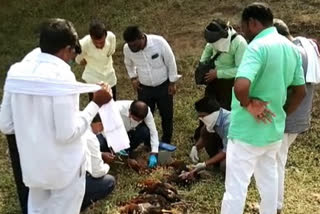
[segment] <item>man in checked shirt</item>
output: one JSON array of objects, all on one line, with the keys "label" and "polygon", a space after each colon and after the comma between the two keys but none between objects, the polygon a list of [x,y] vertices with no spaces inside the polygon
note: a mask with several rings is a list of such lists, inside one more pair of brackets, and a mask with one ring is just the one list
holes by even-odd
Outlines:
[{"label": "man in checked shirt", "polygon": [[153,113],[157,105],[162,121],[162,127],[163,133],[161,141],[167,143],[171,143],[173,128],[173,96],[176,92],[176,81],[181,77],[177,73],[177,68],[174,55],[171,48],[166,40],[162,37],[157,35],[145,34],[140,31],[138,26],[128,26],[123,34],[123,37],[126,42],[123,49],[124,55],[124,62],[129,76],[132,82],[134,88],[138,94],[138,100],[144,101],[150,108]]}]

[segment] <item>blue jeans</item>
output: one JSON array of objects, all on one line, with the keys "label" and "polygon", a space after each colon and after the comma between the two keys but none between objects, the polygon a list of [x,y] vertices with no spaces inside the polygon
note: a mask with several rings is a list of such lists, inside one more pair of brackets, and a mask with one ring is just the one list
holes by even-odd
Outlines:
[{"label": "blue jeans", "polygon": [[86,182],[85,193],[81,208],[81,212],[82,211],[95,202],[102,199],[106,197],[111,193],[115,186],[115,178],[112,176],[108,174],[104,175],[103,177],[97,178],[92,177],[89,173],[87,173],[86,178]]}]

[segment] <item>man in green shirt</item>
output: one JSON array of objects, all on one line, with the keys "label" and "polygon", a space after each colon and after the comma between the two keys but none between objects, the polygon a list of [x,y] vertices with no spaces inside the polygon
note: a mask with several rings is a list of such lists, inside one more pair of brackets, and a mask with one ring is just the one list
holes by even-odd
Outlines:
[{"label": "man in green shirt", "polygon": [[220,104],[222,108],[229,110],[231,109],[232,88],[234,79],[236,75],[238,67],[239,66],[244,53],[247,46],[247,43],[243,36],[239,35],[230,25],[222,20],[218,19],[214,19],[206,28],[205,31],[204,36],[207,42],[202,54],[200,61],[201,64],[207,62],[217,54],[219,54],[214,62],[215,68],[210,70],[206,75],[204,79],[208,85],[206,89],[206,95],[215,97]]},{"label": "man in green shirt", "polygon": [[[247,190],[252,175],[254,174],[257,186],[261,197],[260,214],[275,214],[277,210],[277,176],[276,153],[280,147],[284,131],[286,114],[293,112],[305,96],[304,78],[300,54],[296,47],[284,37],[279,35],[273,24],[273,15],[271,9],[264,3],[253,3],[246,7],[242,14],[242,31],[250,42],[237,72],[232,103],[231,119],[227,156],[226,180],[225,185],[226,190],[222,204],[221,214],[237,214],[243,213]],[[282,109],[287,99],[287,89],[290,85],[292,93],[288,98],[288,108]]]}]

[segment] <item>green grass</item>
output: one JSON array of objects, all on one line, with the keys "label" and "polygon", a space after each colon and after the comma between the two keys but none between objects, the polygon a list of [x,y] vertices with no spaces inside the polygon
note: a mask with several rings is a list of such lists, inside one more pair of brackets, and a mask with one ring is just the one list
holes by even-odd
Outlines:
[{"label": "green grass", "polygon": [[[29,51],[37,46],[38,25],[46,18],[53,17],[61,17],[71,20],[75,25],[81,38],[86,34],[88,24],[91,18],[97,16],[104,20],[117,37],[117,49],[113,59],[118,79],[118,90],[120,99],[132,99],[136,97],[128,79],[123,63],[122,46],[123,48],[122,32],[128,24],[140,24],[145,32],[163,35],[170,42],[176,56],[179,72],[183,77],[178,84],[178,92],[175,97],[174,128],[174,144],[179,147],[175,154],[175,158],[189,161],[187,156],[191,147],[190,138],[197,123],[193,109],[193,102],[202,96],[203,89],[196,86],[193,79],[193,72],[203,47],[202,30],[206,23],[215,16],[228,18],[233,24],[237,25],[242,8],[251,1],[211,0],[194,1],[190,0],[110,0],[106,1],[98,0],[87,1],[83,0],[50,0],[35,1],[1,0],[0,15],[0,82],[2,87],[6,72],[11,64],[19,60]],[[320,121],[318,116],[320,112],[319,106],[320,101],[318,91],[315,96],[315,101],[313,113],[312,127],[308,132],[301,135],[290,149],[287,171],[285,207],[285,214],[319,213],[320,201],[320,144],[319,140]],[[270,1],[276,16],[286,20],[293,33],[299,35],[306,35],[317,37],[319,30],[320,18],[317,14],[319,4],[316,0],[300,1]],[[137,195],[139,189],[136,184],[145,178],[152,177],[163,178],[164,169],[159,169],[149,175],[139,175],[132,170],[120,165],[114,164],[110,173],[117,177],[117,186],[111,197],[97,203],[84,213],[86,214],[107,213],[117,213],[117,209],[120,203],[124,202]],[[215,172],[212,179],[200,181],[189,188],[179,188],[180,193],[186,203],[187,213],[219,213],[221,201],[224,189],[224,179],[221,173]],[[13,214],[20,213],[13,177],[7,151],[7,146],[4,136],[0,135],[0,214]],[[256,213],[251,207],[260,199],[254,185],[250,185],[247,202],[246,213]],[[80,66],[74,66],[76,77],[80,80],[81,72]],[[86,103],[85,94],[82,98],[82,108]],[[156,116],[158,122],[160,117]]]}]

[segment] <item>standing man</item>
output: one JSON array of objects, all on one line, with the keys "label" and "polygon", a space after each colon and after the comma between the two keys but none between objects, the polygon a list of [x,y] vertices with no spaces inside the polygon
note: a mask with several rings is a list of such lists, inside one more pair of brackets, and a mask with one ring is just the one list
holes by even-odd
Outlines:
[{"label": "standing man", "polygon": [[112,91],[113,95],[113,99],[116,100],[116,86],[117,80],[114,69],[112,55],[114,54],[116,47],[116,38],[114,34],[106,29],[105,24],[98,20],[93,19],[89,26],[89,35],[87,35],[79,41],[83,52],[76,57],[76,62],[81,65],[85,66],[82,78],[85,82],[95,84],[101,81],[111,86]]},{"label": "standing man", "polygon": [[[221,214],[238,214],[243,213],[248,186],[253,173],[261,197],[260,214],[275,214],[277,210],[277,192],[278,186],[276,154],[280,147],[284,132],[286,115],[294,111],[300,103],[305,95],[305,86],[300,54],[296,47],[288,40],[279,34],[273,25],[273,15],[269,6],[263,3],[253,3],[246,7],[242,14],[242,31],[250,42],[238,70],[234,87],[234,95],[232,101],[231,121],[229,131],[229,138],[227,156],[225,190],[222,205]],[[284,111],[283,107],[287,99],[287,89],[290,85],[293,91],[288,98],[288,105]]]},{"label": "standing man", "polygon": [[124,39],[126,43],[123,50],[124,54],[124,62],[129,76],[132,82],[134,90],[136,90],[138,94],[138,99],[144,101],[151,109],[152,113],[154,112],[156,105],[159,110],[162,121],[162,129],[163,133],[161,141],[169,144],[171,141],[173,129],[173,96],[176,92],[176,81],[181,77],[177,73],[177,68],[174,55],[167,41],[161,36],[145,34],[141,32],[137,26],[128,26],[123,34]]},{"label": "standing man", "polygon": [[[303,37],[293,38],[290,33],[288,26],[282,20],[278,19],[274,19],[274,25],[279,33],[284,36],[299,47],[300,52],[302,59],[302,64],[304,72],[304,76],[306,80],[306,95],[297,109],[293,113],[289,115],[286,119],[285,131],[282,143],[280,149],[277,153],[278,177],[278,201],[277,205],[278,213],[280,214],[282,209],[283,209],[284,193],[285,167],[287,161],[287,157],[289,148],[299,134],[308,130],[311,124],[312,103],[314,94],[315,85],[306,78],[308,72],[319,72],[316,66],[308,66],[309,60],[311,65],[313,60],[317,63],[318,58],[315,47],[312,45],[313,41]],[[288,94],[290,94],[291,90],[289,87]],[[307,46],[303,46],[304,42],[306,42]],[[316,56],[315,58],[312,56]]]},{"label": "standing man", "polygon": [[[231,109],[232,89],[237,71],[244,53],[247,46],[247,43],[243,36],[238,34],[228,23],[220,19],[213,19],[210,24],[205,27],[204,36],[207,43],[204,49],[200,60],[200,64],[209,62],[213,63],[212,67],[215,67],[205,75],[204,80],[207,85],[205,92],[205,95],[217,100],[223,108],[230,111]],[[215,58],[214,62],[211,61]]]},{"label": "standing man", "polygon": [[58,213],[73,214],[79,214],[85,190],[85,152],[86,140],[83,136],[84,132],[88,129],[93,118],[97,113],[100,107],[111,99],[111,89],[106,86],[94,94],[93,99],[83,111],[79,111],[79,94],[51,96],[45,87],[35,91],[36,83],[56,83],[76,83],[75,77],[67,63],[75,59],[77,53],[82,52],[78,42],[78,36],[71,22],[63,19],[50,19],[42,25],[40,33],[40,45],[41,53],[29,55],[28,59],[12,65],[7,75],[6,84],[13,83],[8,81],[13,78],[25,81],[26,85],[14,85],[15,92],[5,90],[0,111],[0,130],[6,134],[15,134],[20,159],[23,181],[29,188],[28,209],[28,214],[54,214]]}]

